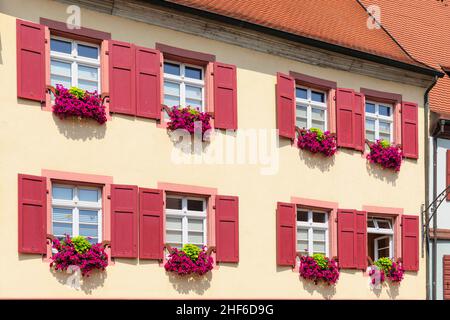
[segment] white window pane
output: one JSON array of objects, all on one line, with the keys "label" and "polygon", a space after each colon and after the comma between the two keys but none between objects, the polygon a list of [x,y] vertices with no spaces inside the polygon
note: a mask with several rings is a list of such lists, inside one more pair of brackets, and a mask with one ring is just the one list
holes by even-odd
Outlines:
[{"label": "white window pane", "polygon": [[50,44],[50,50],[54,52],[64,53],[67,54],[71,54],[72,46],[70,42],[65,41],[57,39],[51,39]]},{"label": "white window pane", "polygon": [[53,199],[72,200],[73,198],[73,189],[71,188],[61,187],[57,186],[53,186],[52,189],[52,197]]},{"label": "white window pane", "polygon": [[202,244],[203,242],[203,233],[192,232],[188,232],[188,243],[195,244]]},{"label": "white window pane", "polygon": [[164,73],[169,74],[176,75],[180,75],[180,66],[176,64],[165,62],[164,65]]},{"label": "white window pane", "polygon": [[172,230],[182,230],[182,218],[168,217],[166,219],[166,228]]},{"label": "white window pane", "polygon": [[307,118],[307,107],[299,105],[297,105],[296,108],[296,116],[299,117],[303,118]]},{"label": "white window pane", "polygon": [[176,83],[165,81],[164,84],[164,93],[167,95],[175,96],[179,97],[180,95],[180,85]]},{"label": "white window pane", "polygon": [[306,118],[301,118],[297,117],[296,120],[296,126],[300,128],[307,128],[307,122]]},{"label": "white window pane", "polygon": [[379,121],[379,128],[380,132],[386,133],[390,133],[390,123],[382,121]]},{"label": "white window pane", "polygon": [[81,65],[78,65],[78,75],[79,79],[89,80],[94,82],[98,81],[98,68],[94,67],[90,67]]},{"label": "white window pane", "polygon": [[313,249],[314,253],[325,253],[326,249],[326,244],[323,242],[313,242]]},{"label": "white window pane", "polygon": [[371,131],[375,131],[375,121],[373,120],[366,119],[366,124],[365,122],[366,130]]},{"label": "white window pane", "polygon": [[78,191],[78,197],[80,201],[98,202],[99,197],[99,193],[97,189],[84,189],[80,188]]},{"label": "white window pane", "polygon": [[296,97],[302,99],[307,99],[307,90],[302,88],[296,88]]},{"label": "white window pane", "polygon": [[93,237],[97,238],[98,236],[98,226],[96,225],[90,225],[80,224],[79,227],[79,233],[81,236],[88,237]]},{"label": "white window pane", "polygon": [[171,107],[175,106],[179,106],[180,105],[180,101],[179,97],[164,95],[164,104],[171,108]]},{"label": "white window pane", "polygon": [[181,210],[182,208],[182,199],[178,198],[174,198],[168,197],[166,199],[166,208],[168,209]]},{"label": "white window pane", "polygon": [[65,77],[61,76],[51,75],[51,84],[54,88],[58,84],[59,84],[67,88],[70,88],[71,86],[71,78],[69,77]]},{"label": "white window pane", "polygon": [[308,240],[308,230],[306,229],[298,228],[297,231],[297,240]]},{"label": "white window pane", "polygon": [[301,221],[306,222],[308,221],[308,212],[306,211],[297,211],[297,221]]},{"label": "white window pane", "polygon": [[389,221],[383,220],[377,220],[378,227],[382,229],[391,229],[391,225],[390,225]]},{"label": "white window pane", "polygon": [[367,222],[367,227],[370,228],[375,228],[375,225],[373,220],[371,219],[370,218]]},{"label": "white window pane", "polygon": [[324,121],[325,119],[325,111],[321,109],[312,108],[312,119],[315,120],[319,120]]},{"label": "white window pane", "polygon": [[67,222],[71,223],[72,221],[72,209],[58,208],[53,208],[52,213],[53,217],[52,218],[53,221],[63,222]]},{"label": "white window pane", "polygon": [[186,85],[186,98],[190,99],[201,100],[202,98],[202,90],[201,88],[192,86]]},{"label": "white window pane", "polygon": [[94,47],[81,44],[78,44],[77,49],[78,56],[94,59],[98,59],[99,54],[98,50],[99,51],[97,47]]},{"label": "white window pane", "polygon": [[385,134],[381,133],[380,132],[379,137],[381,140],[385,140],[389,142],[391,142],[391,136],[389,134]]},{"label": "white window pane", "polygon": [[84,80],[79,80],[78,83],[78,87],[81,89],[91,92],[97,91],[98,93],[98,84],[99,83],[90,81]]},{"label": "white window pane", "polygon": [[187,209],[191,211],[203,211],[204,207],[204,201],[200,200],[188,199],[187,202]]},{"label": "white window pane", "polygon": [[323,131],[325,131],[325,123],[322,121],[312,120],[311,124],[312,126],[312,128],[317,128]]},{"label": "white window pane", "polygon": [[316,241],[325,241],[325,239],[326,231],[324,230],[313,230],[313,240]]},{"label": "white window pane", "polygon": [[305,253],[308,251],[308,241],[297,241],[297,251],[299,251]]},{"label": "white window pane", "polygon": [[191,231],[198,231],[203,232],[203,220],[197,219],[189,219],[188,222],[188,230]]},{"label": "white window pane", "polygon": [[198,108],[200,111],[202,108],[202,102],[197,100],[187,99],[186,100],[186,106],[189,106],[194,108]]},{"label": "white window pane", "polygon": [[182,244],[180,243],[167,243],[173,248],[178,248],[176,249],[181,250],[182,248]]},{"label": "white window pane", "polygon": [[182,243],[182,232],[180,231],[175,231],[167,230],[166,233],[166,241],[170,243]]},{"label": "white window pane", "polygon": [[365,111],[368,113],[375,113],[375,104],[371,103],[366,103],[365,107]]},{"label": "white window pane", "polygon": [[366,138],[370,141],[375,141],[375,133],[372,131],[366,131]]},{"label": "white window pane", "polygon": [[390,116],[391,114],[391,108],[387,106],[381,105],[379,105],[379,114],[385,116]]},{"label": "white window pane", "polygon": [[312,91],[311,94],[311,100],[314,101],[324,103],[325,101],[325,97],[324,93]]},{"label": "white window pane", "polygon": [[51,60],[51,74],[60,76],[71,77],[71,63],[67,63],[59,61],[53,60]]},{"label": "white window pane", "polygon": [[70,223],[62,223],[54,222],[53,225],[53,234],[56,235],[62,236],[68,234],[66,235],[72,236],[72,224]]},{"label": "white window pane", "polygon": [[202,71],[201,69],[187,66],[185,68],[185,77],[200,80],[202,80]]},{"label": "white window pane", "polygon": [[94,210],[80,210],[79,213],[79,222],[82,223],[89,223],[98,224],[98,211]]},{"label": "white window pane", "polygon": [[318,212],[313,212],[313,222],[318,223],[325,223],[326,221],[326,213]]}]

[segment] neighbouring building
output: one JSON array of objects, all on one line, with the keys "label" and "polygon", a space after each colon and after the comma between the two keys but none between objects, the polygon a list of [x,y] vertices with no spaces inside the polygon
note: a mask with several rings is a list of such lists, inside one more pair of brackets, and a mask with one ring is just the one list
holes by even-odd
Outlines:
[{"label": "neighbouring building", "polygon": [[[189,0],[167,1],[100,1],[0,0],[0,96],[2,115],[0,129],[0,240],[1,260],[0,298],[124,298],[128,299],[247,298],[426,299],[426,258],[420,253],[422,245],[420,212],[425,200],[426,142],[428,138],[426,95],[436,78],[444,75],[436,66],[415,60],[382,28],[378,28],[359,1],[217,1]],[[68,273],[51,271],[52,239],[82,235],[105,246],[110,259],[107,269],[82,280],[80,290],[66,287]],[[167,108],[174,105],[193,106],[212,115],[213,138],[200,143],[200,149],[181,150],[168,125]],[[106,119],[79,119],[52,112],[56,84],[100,92],[106,109]],[[169,246],[179,248],[188,243],[211,248],[215,268],[200,278],[181,278],[164,271]],[[338,261],[341,276],[335,286],[316,285],[299,277],[298,255],[321,253]],[[401,285],[387,283],[380,289],[371,288],[366,270],[370,261],[383,257],[401,260],[406,271]],[[367,161],[368,145],[379,139],[402,145],[404,156],[399,173]],[[298,134],[312,127],[331,132],[337,140],[338,152],[328,157],[297,148]],[[216,157],[207,161],[201,157],[216,148]],[[92,110],[85,108],[83,115],[94,117]]]}]

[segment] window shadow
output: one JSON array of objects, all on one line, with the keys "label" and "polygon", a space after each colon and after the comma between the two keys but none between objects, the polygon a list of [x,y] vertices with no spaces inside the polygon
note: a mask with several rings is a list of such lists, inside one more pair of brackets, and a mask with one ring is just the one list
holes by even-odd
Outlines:
[{"label": "window shadow", "polygon": [[59,118],[53,114],[52,115],[55,123],[60,133],[64,135],[66,138],[74,140],[83,140],[83,141],[95,139],[101,139],[105,137],[106,129],[107,124],[99,125],[95,120],[89,119],[79,119],[74,117],[62,119]]},{"label": "window shadow", "polygon": [[[107,271],[100,271],[96,270],[91,273],[89,277],[81,277],[80,282],[80,291],[82,291],[86,294],[91,295],[94,290],[104,286],[104,283],[107,277]],[[50,271],[54,278],[62,285],[67,286],[67,288],[72,288],[68,284],[70,281],[71,274],[64,271],[56,271],[50,268]],[[79,290],[73,287],[72,290],[78,291]]]},{"label": "window shadow", "polygon": [[336,293],[336,289],[335,285],[328,285],[320,282],[316,284],[312,281],[305,279],[303,279],[300,275],[299,278],[303,286],[303,289],[308,292],[311,296],[316,292],[320,294],[323,298],[328,300],[332,298]]},{"label": "window shadow", "polygon": [[305,163],[308,168],[312,169],[316,168],[320,170],[322,172],[330,171],[330,169],[335,163],[335,156],[327,157],[321,154],[317,153],[312,153],[306,150],[299,149],[299,158]]},{"label": "window shadow", "polygon": [[394,186],[396,186],[396,182],[398,178],[399,174],[399,173],[394,171],[394,170],[389,169],[385,169],[379,165],[375,163],[371,163],[367,160],[366,167],[367,171],[369,175],[375,178],[388,183]]},{"label": "window shadow", "polygon": [[173,287],[178,293],[182,294],[186,294],[195,293],[199,295],[205,294],[203,293],[210,288],[212,277],[212,272],[209,272],[201,276],[197,275],[180,276],[171,272],[166,272],[169,278],[169,280]]},{"label": "window shadow", "polygon": [[2,44],[1,33],[0,35],[0,64],[3,64],[2,51]]}]

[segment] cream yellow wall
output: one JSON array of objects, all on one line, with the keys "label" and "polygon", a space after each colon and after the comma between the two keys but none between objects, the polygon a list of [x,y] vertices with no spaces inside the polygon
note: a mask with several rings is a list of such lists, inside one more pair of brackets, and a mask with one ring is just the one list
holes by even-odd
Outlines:
[{"label": "cream yellow wall", "polygon": [[[126,41],[149,47],[159,42],[187,49],[215,54],[218,61],[237,65],[238,105],[239,128],[275,128],[275,92],[276,72],[295,71],[337,81],[338,86],[357,90],[361,87],[403,94],[404,100],[419,102],[419,161],[405,160],[398,175],[369,167],[360,153],[342,150],[331,160],[313,160],[286,141],[280,141],[280,168],[277,175],[262,176],[259,167],[254,165],[201,165],[175,166],[169,161],[173,145],[164,129],[157,128],[154,121],[116,115],[105,126],[89,125],[75,121],[61,121],[48,112],[42,111],[37,103],[16,99],[16,44],[15,17],[38,22],[40,16],[64,22],[66,16],[66,5],[50,1],[0,1],[0,243],[0,298],[217,298],[318,298],[327,297],[349,299],[425,298],[425,260],[421,258],[419,273],[408,273],[398,289],[383,289],[379,296],[369,290],[367,277],[360,271],[342,270],[340,279],[335,289],[318,289],[305,283],[289,268],[276,266],[275,210],[277,201],[289,202],[292,196],[338,202],[341,208],[361,209],[363,205],[372,205],[404,208],[406,214],[419,214],[420,206],[424,201],[423,89],[332,69],[325,69],[190,35],[82,9],[82,25],[111,33],[113,39]],[[36,255],[19,255],[17,251],[17,173],[40,175],[42,169],[114,176],[114,183],[138,185],[142,187],[156,187],[158,181],[218,188],[220,194],[240,196],[240,261],[238,265],[222,265],[204,280],[193,283],[171,279],[156,262],[121,259],[107,269],[105,280],[95,276],[87,282],[80,292],[64,286],[49,270],[48,264]]]}]

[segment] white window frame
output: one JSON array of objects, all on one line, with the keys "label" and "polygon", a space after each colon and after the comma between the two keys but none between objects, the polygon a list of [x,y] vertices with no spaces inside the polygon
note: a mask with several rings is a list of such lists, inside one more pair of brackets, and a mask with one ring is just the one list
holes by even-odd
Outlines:
[{"label": "white window frame", "polygon": [[[372,220],[374,223],[374,227],[367,227],[367,233],[375,234],[379,234],[381,236],[374,239],[374,261],[378,260],[379,256],[378,251],[386,248],[387,247],[379,248],[378,241],[389,238],[389,258],[394,258],[394,234],[393,223],[392,219],[388,218],[372,217],[368,217],[368,220]],[[379,228],[378,221],[389,222],[389,229],[383,228]]]},{"label": "white window frame", "polygon": [[[184,245],[189,243],[201,246],[207,246],[207,228],[208,230],[207,221],[207,199],[199,197],[184,196],[172,195],[166,195],[166,199],[168,198],[181,199],[182,203],[182,208],[181,210],[165,208],[165,219],[172,217],[175,218],[182,218],[182,240],[181,247]],[[188,240],[188,235],[189,231],[194,233],[197,231],[188,230],[188,220],[190,219],[203,220],[203,244],[195,243],[190,243]],[[198,200],[203,202],[203,211],[189,211],[187,208],[187,204],[188,200]],[[167,231],[180,231],[173,229],[168,229],[166,224],[165,231],[165,236],[167,239]]]},{"label": "white window frame", "polygon": [[[51,72],[51,62],[52,60],[71,64],[71,86],[78,87],[78,65],[97,68],[98,79],[97,80],[97,91],[100,95],[101,91],[101,63],[100,59],[101,55],[101,49],[99,45],[87,42],[85,42],[57,36],[51,36],[51,39],[59,40],[71,43],[71,54],[69,54],[53,51],[52,51],[50,47],[50,74]],[[98,57],[95,59],[84,57],[78,56],[77,51],[77,45],[79,44],[97,48],[98,52]]]},{"label": "white window frame", "polygon": [[[329,257],[329,217],[328,212],[317,210],[311,210],[303,208],[297,208],[297,213],[301,211],[304,212],[308,212],[308,221],[300,221],[296,220],[297,225],[296,234],[296,251],[297,249],[297,234],[299,229],[308,229],[308,255],[312,256],[315,252],[314,251],[313,242],[314,244],[313,237],[313,230],[325,230],[325,255]],[[320,213],[324,214],[325,218],[325,222],[321,223],[313,222],[313,215],[314,211],[316,213]]]},{"label": "white window frame", "polygon": [[[296,102],[296,118],[295,120],[297,124],[297,106],[302,106],[307,108],[307,119],[306,117],[307,127],[304,129],[308,129],[312,128],[312,108],[319,109],[324,111],[324,131],[328,130],[328,117],[327,96],[327,92],[324,91],[302,86],[296,86],[296,89],[302,89],[307,90],[307,99],[298,98],[295,92]],[[318,102],[312,100],[312,91],[324,94],[324,102]]]},{"label": "white window frame", "polygon": [[[166,58],[162,64],[166,63],[175,64],[180,66],[180,76],[169,74],[164,72],[164,84],[166,81],[179,84],[180,88],[180,107],[187,107],[186,100],[186,85],[188,85],[202,89],[201,90],[201,106],[200,111],[204,112],[205,108],[205,72],[204,67],[196,65],[183,63],[171,60],[166,60]],[[190,67],[201,70],[201,75],[202,80],[195,79],[189,78],[185,76],[185,67]],[[170,108],[173,106],[167,106]]]},{"label": "white window frame", "polygon": [[[379,122],[380,120],[386,122],[388,122],[390,126],[390,143],[394,143],[394,135],[393,137],[394,132],[393,128],[394,124],[394,107],[392,104],[386,103],[381,103],[373,101],[366,100],[364,107],[365,115],[366,119],[373,120],[375,121],[375,140],[376,140],[380,139],[379,132],[380,134],[379,126]],[[385,107],[389,107],[390,109],[390,117],[384,116],[379,114],[379,109],[380,105]],[[375,113],[369,113],[365,111],[367,103],[376,105],[375,106]],[[367,127],[365,130],[365,136],[367,136],[366,131],[367,133]]]},{"label": "white window frame", "polygon": [[[98,237],[97,239],[98,243],[102,243],[102,224],[103,220],[102,209],[102,187],[97,187],[87,186],[76,184],[77,185],[65,184],[53,183],[51,188],[58,187],[69,188],[73,190],[73,200],[55,199],[52,194],[52,217],[51,221],[53,230],[53,222],[62,223],[68,223],[64,221],[55,221],[53,218],[53,208],[72,209],[72,237],[79,236],[79,210],[92,210],[98,211]],[[97,190],[99,197],[97,202],[80,201],[78,197],[78,190],[80,189]],[[93,223],[87,223],[83,222],[82,225],[96,225]],[[57,236],[64,236],[62,235],[54,235]]]}]

